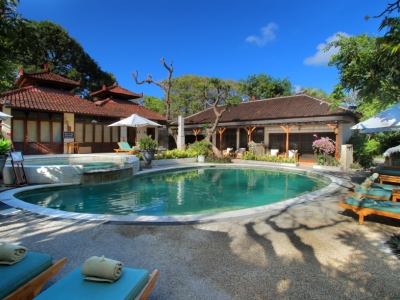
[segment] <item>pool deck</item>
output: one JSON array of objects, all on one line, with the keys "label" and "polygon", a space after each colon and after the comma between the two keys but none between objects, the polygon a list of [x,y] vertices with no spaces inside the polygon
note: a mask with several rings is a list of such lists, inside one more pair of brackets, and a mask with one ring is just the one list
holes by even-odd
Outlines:
[{"label": "pool deck", "polygon": [[[362,182],[369,173],[350,171],[346,172],[326,172],[341,180],[341,186],[332,193],[315,201],[304,203],[251,216],[239,217],[216,222],[187,225],[133,225],[102,221],[79,221],[39,215],[30,212],[10,209],[0,202],[0,235],[2,241],[24,245],[30,250],[49,253],[56,259],[67,257],[68,261],[57,275],[46,284],[46,288],[80,265],[90,256],[101,255],[121,261],[127,266],[147,269],[151,271],[156,268],[160,270],[160,275],[154,288],[148,299],[367,299],[400,299],[399,275],[400,263],[385,243],[394,233],[399,233],[400,220],[396,220],[377,216],[367,216],[364,225],[358,225],[356,214],[344,210],[335,203],[345,198],[349,190]],[[300,169],[307,169],[311,166],[301,165]]]}]

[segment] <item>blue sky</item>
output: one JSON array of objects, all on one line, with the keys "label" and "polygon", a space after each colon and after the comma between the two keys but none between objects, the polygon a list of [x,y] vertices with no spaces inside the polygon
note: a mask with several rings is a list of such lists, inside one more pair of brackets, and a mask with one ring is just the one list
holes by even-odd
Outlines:
[{"label": "blue sky", "polygon": [[381,19],[372,19],[365,21],[364,16],[380,14],[387,7],[387,1],[359,0],[314,1],[306,0],[257,0],[235,1],[205,0],[201,1],[165,0],[134,1],[124,0],[21,0],[18,11],[25,18],[38,21],[47,20],[60,24],[82,45],[84,49],[100,66],[105,71],[113,73],[116,77],[119,85],[134,92],[159,97],[163,96],[162,90],[154,85],[136,85],[131,75],[134,70],[139,70],[139,80],[144,79],[151,73],[155,80],[167,79],[167,72],[159,60],[164,57],[167,63],[173,62],[174,77],[190,74],[238,80],[245,79],[250,75],[263,73],[276,78],[288,78],[294,86],[318,87],[330,94],[338,80],[338,74],[335,68],[326,66],[330,53],[323,53],[321,49],[339,33],[350,35],[358,35],[364,33],[371,35],[382,35],[378,30]]}]

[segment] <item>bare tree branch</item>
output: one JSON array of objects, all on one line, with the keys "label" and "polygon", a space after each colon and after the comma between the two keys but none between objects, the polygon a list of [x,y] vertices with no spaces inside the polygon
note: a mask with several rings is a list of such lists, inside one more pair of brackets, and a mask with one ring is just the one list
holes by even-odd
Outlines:
[{"label": "bare tree branch", "polygon": [[375,16],[368,16],[368,15],[364,18],[367,20],[371,18],[379,18],[386,14],[390,14],[394,11],[396,11],[400,12],[400,0],[397,1],[393,3],[388,3],[388,7],[380,14]]},{"label": "bare tree branch", "polygon": [[166,126],[169,133],[170,134],[174,137],[175,142],[177,142],[177,135],[175,131],[170,127],[170,104],[171,106],[170,92],[172,84],[173,64],[173,62],[170,63],[170,66],[167,65],[164,59],[165,58],[161,58],[161,61],[163,65],[167,70],[168,72],[168,76],[166,81],[161,80],[157,81],[153,80],[152,75],[150,74],[149,73],[147,79],[141,80],[143,81],[138,81],[138,72],[136,69],[136,73],[132,71],[132,75],[134,79],[136,84],[144,84],[142,83],[154,84],[162,89],[165,95],[166,109],[165,120],[167,125]]}]

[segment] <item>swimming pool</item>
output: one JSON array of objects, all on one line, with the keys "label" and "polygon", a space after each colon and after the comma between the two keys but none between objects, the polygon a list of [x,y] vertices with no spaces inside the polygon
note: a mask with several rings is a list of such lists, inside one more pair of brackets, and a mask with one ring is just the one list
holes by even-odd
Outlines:
[{"label": "swimming pool", "polygon": [[208,214],[238,210],[268,205],[299,196],[323,188],[331,182],[323,177],[311,176],[301,172],[251,168],[193,168],[132,177],[127,179],[107,184],[86,185],[40,189],[18,193],[13,196],[26,202],[48,208],[75,213],[117,215],[156,216],[166,216]]}]

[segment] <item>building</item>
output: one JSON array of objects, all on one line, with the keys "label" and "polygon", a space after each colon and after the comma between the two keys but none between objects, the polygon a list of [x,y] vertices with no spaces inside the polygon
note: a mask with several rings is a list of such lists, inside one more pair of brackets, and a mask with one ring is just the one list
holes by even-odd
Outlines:
[{"label": "building", "polygon": [[132,101],[143,96],[129,91],[115,84],[90,94],[96,101],[88,100],[70,92],[80,84],[51,72],[49,66],[45,66],[44,70],[40,72],[25,72],[21,69],[16,83],[19,88],[2,93],[0,107],[3,112],[14,116],[3,122],[3,131],[12,132],[12,140],[16,151],[21,151],[25,154],[45,154],[68,153],[68,148],[66,142],[72,140],[78,143],[80,148],[88,152],[112,152],[117,146],[117,142],[124,140],[132,144],[139,138],[148,134],[158,139],[158,128],[145,127],[140,128],[112,127],[107,125],[136,113],[143,117],[162,124],[164,120],[163,116]]},{"label": "building", "polygon": [[[287,156],[288,150],[298,150],[300,154],[300,160],[315,160],[312,144],[315,139],[314,135],[317,134],[319,138],[328,137],[336,141],[338,153],[341,145],[345,143],[351,136],[350,128],[358,121],[356,115],[350,110],[339,108],[331,111],[328,103],[320,99],[304,94],[295,95],[245,102],[244,102],[225,111],[220,119],[217,132],[213,133],[212,142],[220,150],[228,148],[248,148],[248,141],[253,141],[267,149],[278,149]],[[215,116],[212,109],[208,109],[185,118],[185,143],[191,143],[205,133],[203,126],[214,124]]]}]

